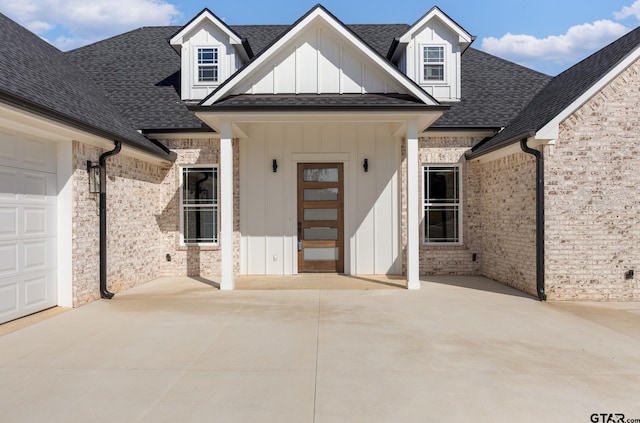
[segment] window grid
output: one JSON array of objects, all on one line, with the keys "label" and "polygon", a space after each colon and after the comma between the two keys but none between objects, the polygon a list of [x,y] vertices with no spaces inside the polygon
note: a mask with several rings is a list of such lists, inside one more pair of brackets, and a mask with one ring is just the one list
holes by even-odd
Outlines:
[{"label": "window grid", "polygon": [[423,46],[423,80],[428,81],[444,81],[444,46]]},{"label": "window grid", "polygon": [[198,48],[197,51],[198,75],[198,82],[218,82],[218,48]]},{"label": "window grid", "polygon": [[218,177],[218,167],[182,167],[181,207],[182,211],[181,239],[183,244],[218,244],[218,210],[219,206]]},{"label": "window grid", "polygon": [[460,195],[460,169],[458,165],[445,166],[423,166],[423,191],[424,195],[423,206],[424,214],[423,227],[424,244],[460,243],[461,202]]}]

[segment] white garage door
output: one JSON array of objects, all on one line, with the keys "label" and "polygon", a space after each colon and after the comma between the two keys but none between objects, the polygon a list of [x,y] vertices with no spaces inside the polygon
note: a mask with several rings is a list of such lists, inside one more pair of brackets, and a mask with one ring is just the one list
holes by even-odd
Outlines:
[{"label": "white garage door", "polygon": [[56,201],[57,197],[56,162],[56,151],[55,144],[25,138],[0,132],[0,323],[15,319],[57,305],[56,261]]}]

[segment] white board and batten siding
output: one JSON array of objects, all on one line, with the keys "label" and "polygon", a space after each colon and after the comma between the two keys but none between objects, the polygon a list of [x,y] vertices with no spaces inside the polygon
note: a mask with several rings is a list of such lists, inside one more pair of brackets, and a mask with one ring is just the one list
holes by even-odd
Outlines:
[{"label": "white board and batten siding", "polygon": [[0,132],[0,324],[57,305],[57,174],[56,143],[40,141]]},{"label": "white board and batten siding", "polygon": [[[430,20],[426,26],[420,30],[416,31],[416,35],[407,46],[406,51],[401,58],[400,69],[404,70],[409,77],[415,81],[427,92],[439,101],[459,101],[461,97],[461,56],[462,52],[459,44],[458,35],[439,19],[434,18]],[[444,81],[422,81],[423,63],[423,50],[424,46],[444,46]]]},{"label": "white board and batten siding", "polygon": [[[255,274],[278,275],[297,273],[297,163],[322,162],[340,162],[344,164],[345,274],[397,274],[401,273],[399,207],[400,139],[393,137],[390,124],[289,124],[252,124],[249,129],[249,138],[240,142],[241,178],[240,197],[241,211],[241,274]],[[369,163],[369,171],[365,173],[362,165],[366,157]],[[274,174],[272,167],[273,158],[277,160],[278,168]]]},{"label": "white board and batten siding", "polygon": [[[181,48],[181,67],[184,71],[181,74],[181,91],[183,100],[196,99],[203,99],[214,90],[241,66],[241,61],[233,45],[229,42],[229,38],[222,30],[212,23],[206,22],[194,29],[192,33],[185,37],[185,42]],[[206,82],[198,82],[197,73],[197,56],[198,48],[205,48],[208,47],[214,47],[218,49],[218,83]]]},{"label": "white board and batten siding", "polygon": [[371,58],[349,43],[332,28],[326,24],[310,25],[300,34],[289,41],[273,59],[266,62],[245,81],[233,89],[233,94],[351,94],[376,93],[407,93],[388,76],[383,74]]}]

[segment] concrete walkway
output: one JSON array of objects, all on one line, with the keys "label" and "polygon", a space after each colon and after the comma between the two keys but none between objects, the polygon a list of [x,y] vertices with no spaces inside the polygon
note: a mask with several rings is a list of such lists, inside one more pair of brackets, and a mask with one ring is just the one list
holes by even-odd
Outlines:
[{"label": "concrete walkway", "polygon": [[476,422],[589,422],[593,413],[623,413],[627,419],[640,419],[640,303],[544,303],[484,278],[443,278],[430,278],[419,292],[400,289],[360,290],[244,290],[221,292],[200,281],[186,278],[161,279],[117,295],[112,301],[102,300],[62,314],[0,337],[0,421],[13,422],[419,422],[441,421]]}]

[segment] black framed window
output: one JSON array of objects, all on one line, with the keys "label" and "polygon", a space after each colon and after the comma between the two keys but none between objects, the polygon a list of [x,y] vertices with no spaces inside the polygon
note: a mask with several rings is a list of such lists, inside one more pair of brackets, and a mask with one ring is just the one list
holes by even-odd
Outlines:
[{"label": "black framed window", "polygon": [[424,177],[423,183],[424,189],[424,243],[460,243],[460,215],[461,209],[460,186],[460,169],[458,165],[429,165],[423,167]]},{"label": "black framed window", "polygon": [[218,212],[219,208],[218,193],[218,167],[183,167],[182,172],[181,207],[182,217],[181,233],[183,244],[216,244],[218,240]]}]

